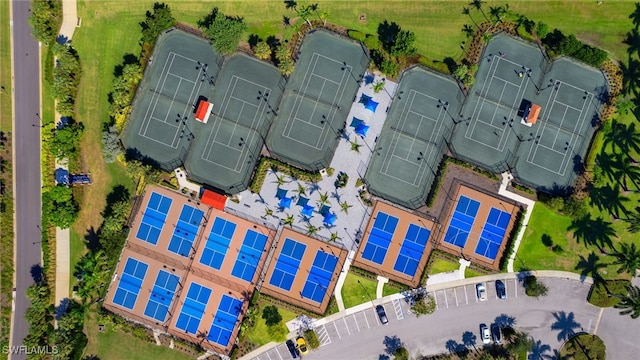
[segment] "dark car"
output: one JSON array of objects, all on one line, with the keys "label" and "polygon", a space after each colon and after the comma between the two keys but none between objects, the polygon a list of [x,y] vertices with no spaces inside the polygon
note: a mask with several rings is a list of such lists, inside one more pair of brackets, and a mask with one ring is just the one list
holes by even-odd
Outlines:
[{"label": "dark car", "polygon": [[497,280],[495,284],[496,286],[496,291],[498,298],[502,299],[506,299],[507,297],[506,292],[506,288],[504,282],[500,280]]},{"label": "dark car", "polygon": [[388,323],[388,319],[384,308],[382,305],[377,305],[376,307],[376,311],[381,323],[383,324],[383,325]]},{"label": "dark car", "polygon": [[297,353],[298,351],[296,346],[294,342],[290,339],[286,341],[286,345],[292,357],[292,358],[296,359],[297,357]]},{"label": "dark car", "polygon": [[499,345],[502,343],[502,336],[500,327],[496,324],[493,324],[491,327],[491,333],[493,342]]}]

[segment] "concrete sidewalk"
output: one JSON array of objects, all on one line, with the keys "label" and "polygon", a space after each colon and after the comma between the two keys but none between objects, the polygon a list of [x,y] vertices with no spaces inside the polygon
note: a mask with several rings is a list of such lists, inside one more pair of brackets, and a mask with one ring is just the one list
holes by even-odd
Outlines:
[{"label": "concrete sidewalk", "polygon": [[[70,277],[71,273],[70,264],[70,230],[66,229],[56,228],[56,269],[55,292],[55,298],[54,303],[56,307],[56,316],[63,314],[66,309],[70,295]],[[62,0],[63,10],[63,20],[60,31],[59,36],[65,38],[67,42],[71,40],[78,20],[77,15],[77,7],[76,0]],[[60,167],[68,170],[67,162],[60,162],[56,161],[56,168]],[[60,122],[61,116],[56,111],[55,115],[56,123]]]}]

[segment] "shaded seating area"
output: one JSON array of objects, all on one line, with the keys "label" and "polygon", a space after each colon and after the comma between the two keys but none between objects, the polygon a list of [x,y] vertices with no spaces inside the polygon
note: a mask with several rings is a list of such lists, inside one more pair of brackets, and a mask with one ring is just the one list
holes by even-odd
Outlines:
[{"label": "shaded seating area", "polygon": [[372,97],[369,96],[365,94],[362,94],[360,99],[359,102],[359,103],[365,105],[365,107],[368,103],[368,102],[372,100]]},{"label": "shaded seating area", "polygon": [[291,204],[293,199],[285,196],[281,198],[279,202],[279,207],[283,209],[286,208],[290,208]]},{"label": "shaded seating area", "polygon": [[364,121],[358,118],[354,117],[353,116],[351,123],[350,122],[350,127],[356,128],[364,123]]},{"label": "shaded seating area", "polygon": [[324,215],[323,222],[324,224],[332,227],[337,219],[337,215],[333,213],[329,212],[328,212]]},{"label": "shaded seating area", "polygon": [[308,205],[304,205],[302,211],[301,209],[301,214],[306,217],[309,218],[313,217],[313,212],[315,208],[316,207],[306,204]]},{"label": "shaded seating area", "polygon": [[277,189],[275,196],[278,199],[282,199],[287,196],[287,191],[286,189],[278,188]]},{"label": "shaded seating area", "polygon": [[375,113],[376,110],[379,103],[370,98],[366,104],[364,105],[365,109],[369,110]]},{"label": "shaded seating area", "polygon": [[330,206],[326,205],[322,205],[322,206],[319,211],[320,214],[324,216],[330,212]]},{"label": "shaded seating area", "polygon": [[366,137],[367,133],[369,129],[369,126],[364,123],[360,123],[355,129],[355,133],[361,136],[362,137]]},{"label": "shaded seating area", "polygon": [[301,206],[303,207],[307,206],[309,199],[302,196],[300,196],[297,201],[296,204],[297,206]]}]

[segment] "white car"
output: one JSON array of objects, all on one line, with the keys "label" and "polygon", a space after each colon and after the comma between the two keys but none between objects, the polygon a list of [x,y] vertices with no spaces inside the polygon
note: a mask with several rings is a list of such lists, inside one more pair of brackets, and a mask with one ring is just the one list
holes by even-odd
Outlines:
[{"label": "white car", "polygon": [[489,329],[486,324],[480,324],[480,331],[481,337],[483,344],[490,344],[491,342],[491,334]]},{"label": "white car", "polygon": [[479,301],[486,301],[487,299],[486,289],[484,285],[480,283],[476,285],[476,287],[477,297]]}]

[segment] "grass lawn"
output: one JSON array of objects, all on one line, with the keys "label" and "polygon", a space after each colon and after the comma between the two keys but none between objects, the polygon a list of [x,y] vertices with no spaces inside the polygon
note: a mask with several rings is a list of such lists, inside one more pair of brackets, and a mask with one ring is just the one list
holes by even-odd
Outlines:
[{"label": "grass lawn", "polygon": [[349,272],[345,280],[342,290],[342,295],[345,308],[348,308],[370,301],[370,297],[375,299],[377,284],[377,282],[364,278]]},{"label": "grass lawn", "polygon": [[470,278],[474,277],[483,276],[485,275],[470,269],[471,268],[465,268],[465,278]]},{"label": "grass lawn", "polygon": [[388,286],[388,284],[385,284],[383,287],[383,297],[401,292],[402,291],[398,289],[393,287]]},{"label": "grass lawn", "polygon": [[112,330],[107,328],[104,332],[99,332],[97,329],[98,324],[95,311],[90,311],[85,322],[85,330],[88,336],[88,343],[85,349],[84,355],[94,355],[100,359],[119,359],[142,360],[153,360],[162,359],[183,360],[194,359],[176,350],[140,340],[129,334]]},{"label": "grass lawn", "polygon": [[0,92],[0,131],[7,132],[12,131],[12,103],[11,80],[11,67],[10,26],[9,17],[10,19],[9,8],[10,2],[4,1],[0,3]]},{"label": "grass lawn", "polygon": [[460,265],[459,263],[455,263],[444,259],[439,258],[435,258],[432,265],[430,272],[430,274],[435,274],[453,271],[459,269]]},{"label": "grass lawn", "polygon": [[[271,333],[268,328],[265,321],[262,317],[261,312],[256,318],[256,323],[247,334],[247,338],[252,342],[260,346],[264,345],[272,341],[277,342],[281,342],[287,340],[279,337],[275,334]],[[282,317],[281,325],[286,328],[286,322],[293,320],[297,315],[290,311],[282,308],[278,308],[279,313]],[[261,309],[270,304],[263,302],[261,305]],[[288,329],[284,334],[285,336],[288,332]]]}]

